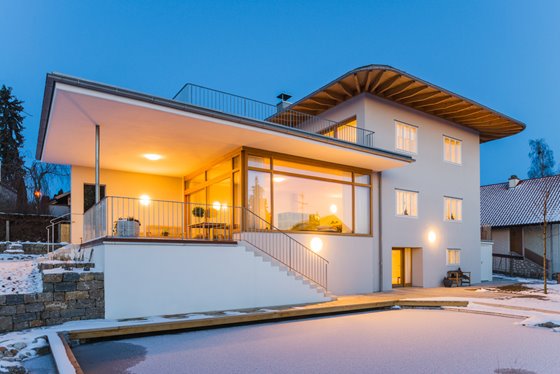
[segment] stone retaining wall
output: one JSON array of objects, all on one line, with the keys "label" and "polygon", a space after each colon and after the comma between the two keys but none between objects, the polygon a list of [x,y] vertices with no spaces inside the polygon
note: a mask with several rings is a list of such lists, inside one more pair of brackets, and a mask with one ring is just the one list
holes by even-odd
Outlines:
[{"label": "stone retaining wall", "polygon": [[49,325],[53,325],[75,320],[80,320],[104,318],[104,274],[100,272],[70,271],[47,271],[43,275],[43,292],[39,293],[27,294],[0,295],[0,332],[5,332]]}]

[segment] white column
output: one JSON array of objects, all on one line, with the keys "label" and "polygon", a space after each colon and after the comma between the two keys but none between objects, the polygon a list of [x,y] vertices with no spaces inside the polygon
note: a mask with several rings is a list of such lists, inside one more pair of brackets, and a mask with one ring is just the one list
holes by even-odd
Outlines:
[{"label": "white column", "polygon": [[100,127],[97,123],[95,126],[95,204],[99,203],[100,199],[100,142]]}]

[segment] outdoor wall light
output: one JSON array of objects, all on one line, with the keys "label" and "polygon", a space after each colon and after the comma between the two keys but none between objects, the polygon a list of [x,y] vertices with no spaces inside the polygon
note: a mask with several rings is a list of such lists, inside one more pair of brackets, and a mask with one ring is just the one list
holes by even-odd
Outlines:
[{"label": "outdoor wall light", "polygon": [[152,161],[156,161],[162,159],[163,157],[161,155],[157,154],[144,154],[143,156],[147,159]]},{"label": "outdoor wall light", "polygon": [[140,198],[140,204],[146,206],[150,204],[150,200],[151,200],[149,196],[147,195],[141,195]]},{"label": "outdoor wall light", "polygon": [[313,237],[311,240],[310,245],[311,249],[316,253],[321,251],[323,247],[323,242],[321,238],[317,237]]},{"label": "outdoor wall light", "polygon": [[429,231],[428,236],[428,240],[430,243],[434,243],[436,240],[436,233],[433,231]]}]

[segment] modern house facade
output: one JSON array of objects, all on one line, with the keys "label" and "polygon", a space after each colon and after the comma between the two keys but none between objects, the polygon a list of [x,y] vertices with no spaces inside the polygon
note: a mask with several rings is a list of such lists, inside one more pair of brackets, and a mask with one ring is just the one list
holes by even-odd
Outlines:
[{"label": "modern house facade", "polygon": [[[522,180],[515,176],[511,176],[507,182],[483,186],[480,187],[481,201],[481,223],[487,239],[493,241],[494,269],[497,271],[525,277],[538,277],[542,276],[544,264],[544,246],[546,237],[547,253],[547,271],[549,276],[560,272],[560,175]],[[545,199],[546,201],[546,235],[544,229],[545,213]]]},{"label": "modern house facade", "polygon": [[[122,317],[324,301],[336,295],[374,292],[400,286],[437,287],[448,270],[459,267],[472,272],[473,283],[481,280],[479,144],[521,132],[525,126],[520,122],[392,67],[374,64],[351,71],[292,104],[284,94],[276,106],[190,84],[170,100],[57,74],[48,74],[37,154],[39,160],[71,165],[72,217],[71,242],[81,243],[105,274],[107,316]],[[145,305],[145,290],[157,294],[152,306]]]}]

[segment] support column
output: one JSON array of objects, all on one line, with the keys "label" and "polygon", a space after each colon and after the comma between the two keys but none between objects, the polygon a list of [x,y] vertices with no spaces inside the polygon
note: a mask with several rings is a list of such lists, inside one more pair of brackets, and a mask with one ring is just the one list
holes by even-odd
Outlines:
[{"label": "support column", "polygon": [[95,204],[99,203],[100,199],[100,127],[97,123],[95,126]]}]

